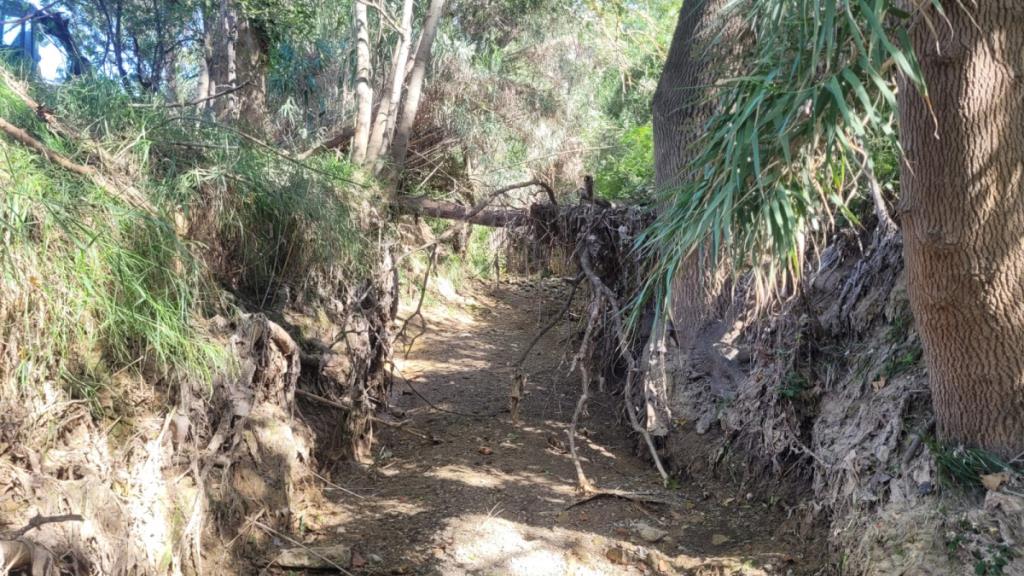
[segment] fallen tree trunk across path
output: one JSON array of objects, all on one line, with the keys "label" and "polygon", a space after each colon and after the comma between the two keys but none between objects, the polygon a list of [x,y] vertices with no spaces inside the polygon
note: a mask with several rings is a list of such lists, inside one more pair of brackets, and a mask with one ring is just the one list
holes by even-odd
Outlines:
[{"label": "fallen tree trunk across path", "polygon": [[487,208],[494,200],[514,190],[535,186],[544,189],[550,203],[546,208],[553,208],[558,205],[553,189],[549,184],[537,179],[511,184],[495,190],[483,201],[475,206],[469,207],[450,202],[436,200],[420,196],[398,196],[393,204],[400,212],[466,222],[472,224],[493,227],[515,227],[529,224],[531,216],[536,209],[544,209],[545,205],[536,204],[529,209]]},{"label": "fallen tree trunk across path", "polygon": [[499,209],[499,208],[480,210],[475,213],[473,208],[449,202],[435,200],[422,197],[400,196],[395,200],[395,205],[398,210],[405,213],[466,222],[472,224],[493,227],[520,226],[528,224],[528,211],[521,209]]}]

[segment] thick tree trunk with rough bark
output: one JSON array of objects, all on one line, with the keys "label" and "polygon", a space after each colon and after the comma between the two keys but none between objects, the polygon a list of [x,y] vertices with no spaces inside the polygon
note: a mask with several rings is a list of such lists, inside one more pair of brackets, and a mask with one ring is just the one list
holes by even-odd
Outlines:
[{"label": "thick tree trunk with rough bark", "polygon": [[445,0],[431,0],[417,49],[412,70],[409,75],[409,80],[404,103],[397,125],[392,146],[392,157],[396,172],[401,172],[405,163],[411,132],[419,107],[426,71],[431,58],[432,48],[440,19],[444,10]]},{"label": "thick tree trunk with rough bark", "polygon": [[371,57],[370,53],[367,8],[363,2],[353,2],[356,46],[356,85],[355,89],[357,110],[355,122],[355,131],[352,149],[352,160],[357,164],[363,164],[366,159],[372,121],[373,91],[371,84]]},{"label": "thick tree trunk with rough bark", "polygon": [[395,123],[393,118],[397,111],[400,104],[406,69],[410,51],[412,28],[411,24],[414,4],[413,0],[404,0],[401,24],[402,30],[395,51],[391,74],[391,87],[389,97],[381,100],[369,139],[366,163],[373,168],[375,173],[379,171],[378,160],[391,137]]},{"label": "thick tree trunk with rough bark", "polygon": [[948,7],[949,26],[944,21],[931,30],[921,22],[910,33],[921,62],[932,106],[905,82],[900,91],[900,138],[907,157],[901,173],[901,215],[909,296],[924,348],[939,432],[947,440],[981,447],[1012,457],[1024,452],[1024,131],[1024,102],[1020,80],[1024,75],[1024,11],[1017,0],[993,0]]},{"label": "thick tree trunk with rough bark", "polygon": [[[711,61],[708,44],[720,19],[725,0],[697,0],[684,3],[666,63],[653,100],[653,126],[656,186],[661,190],[668,190],[686,181],[695,153],[694,148],[701,135],[701,131],[716,108],[710,87],[717,81],[723,65]],[[688,259],[673,285],[672,318],[679,330],[676,338],[685,354],[696,333],[708,319],[721,284],[717,267],[700,262],[700,255]]]},{"label": "thick tree trunk with rough bark", "polygon": [[[656,187],[666,193],[687,181],[701,131],[716,107],[711,88],[725,68],[732,46],[730,38],[739,39],[738,28],[733,26],[725,30],[719,44],[728,48],[709,53],[709,42],[721,29],[721,11],[727,0],[697,0],[683,4],[668,56],[652,104]],[[668,397],[676,374],[686,375],[697,342],[706,325],[714,318],[725,275],[722,257],[718,262],[702,261],[703,256],[695,254],[684,261],[673,282],[669,311],[674,334],[669,338],[668,323],[662,318],[656,318],[644,356],[644,390],[647,406],[647,429],[656,434],[665,434],[668,430]]]}]

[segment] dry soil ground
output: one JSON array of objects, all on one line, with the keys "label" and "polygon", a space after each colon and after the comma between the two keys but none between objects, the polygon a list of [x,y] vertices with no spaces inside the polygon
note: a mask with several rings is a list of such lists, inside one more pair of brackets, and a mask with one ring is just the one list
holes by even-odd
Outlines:
[{"label": "dry soil ground", "polygon": [[426,327],[406,356],[398,349],[398,371],[416,390],[396,378],[393,404],[411,419],[410,432],[386,428],[381,435],[374,465],[364,469],[340,467],[333,471],[331,538],[352,545],[351,572],[364,574],[495,575],[533,576],[582,574],[823,574],[821,548],[813,539],[795,537],[784,512],[768,504],[770,498],[729,484],[685,482],[671,489],[663,488],[654,469],[636,455],[635,442],[616,416],[619,398],[598,393],[584,422],[583,467],[597,487],[658,494],[667,504],[640,503],[616,498],[597,499],[569,508],[578,498],[572,461],[565,451],[566,431],[578,393],[579,374],[568,374],[573,326],[564,322],[538,343],[526,364],[530,380],[519,423],[513,424],[506,409],[512,362],[563,304],[567,288],[556,279],[479,288],[472,297],[426,307]]}]

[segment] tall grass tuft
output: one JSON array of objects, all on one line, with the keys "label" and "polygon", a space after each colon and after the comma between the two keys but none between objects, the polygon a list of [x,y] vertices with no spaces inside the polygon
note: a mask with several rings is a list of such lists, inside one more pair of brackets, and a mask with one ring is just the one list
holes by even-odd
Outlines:
[{"label": "tall grass tuft", "polygon": [[[204,317],[226,311],[225,288],[242,293],[257,307],[285,286],[293,293],[328,297],[367,278],[376,263],[376,238],[363,234],[372,220],[373,186],[352,184],[357,176],[345,161],[325,156],[303,165],[200,113],[134,101],[110,80],[87,79],[37,90],[36,96],[84,137],[103,147],[121,172],[158,207],[159,215],[147,214],[122,203],[89,180],[71,174],[16,143],[0,139],[0,186],[5,191],[0,206],[0,356],[0,382],[5,398],[36,397],[51,398],[61,389],[101,410],[103,396],[121,397],[112,388],[118,374],[130,371],[156,379],[207,381],[228,360],[202,327]],[[58,137],[0,81],[0,115],[78,163],[91,161],[79,143]]]}]

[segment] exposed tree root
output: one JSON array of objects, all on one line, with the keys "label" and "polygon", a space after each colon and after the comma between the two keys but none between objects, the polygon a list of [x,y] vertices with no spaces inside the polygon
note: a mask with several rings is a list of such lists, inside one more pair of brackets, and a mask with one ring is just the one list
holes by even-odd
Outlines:
[{"label": "exposed tree root", "polygon": [[578,251],[578,255],[580,266],[589,279],[598,298],[604,298],[610,309],[612,327],[616,334],[618,340],[620,352],[627,362],[627,372],[623,394],[626,411],[633,429],[644,439],[654,463],[665,484],[668,484],[669,478],[651,437],[646,428],[641,425],[632,401],[632,390],[635,380],[641,374],[630,346],[630,342],[624,327],[621,308],[614,293],[597,275],[591,263],[590,251],[591,237],[588,233],[584,240],[584,245]]}]

